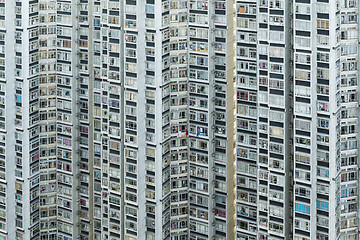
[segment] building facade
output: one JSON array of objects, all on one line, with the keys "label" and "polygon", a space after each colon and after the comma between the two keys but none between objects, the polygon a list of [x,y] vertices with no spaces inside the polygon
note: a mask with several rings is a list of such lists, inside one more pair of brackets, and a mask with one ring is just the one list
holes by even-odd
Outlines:
[{"label": "building facade", "polygon": [[0,0],[0,239],[83,240],[149,239],[196,240],[215,239],[260,240],[291,239],[297,240],[328,239],[354,240],[359,238],[358,189],[358,50],[358,1],[350,0],[258,0],[226,1],[216,0]]}]

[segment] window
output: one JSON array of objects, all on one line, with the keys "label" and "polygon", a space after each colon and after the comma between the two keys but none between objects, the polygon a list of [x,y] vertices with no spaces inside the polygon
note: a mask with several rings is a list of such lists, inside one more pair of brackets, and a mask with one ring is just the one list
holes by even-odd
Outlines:
[{"label": "window", "polygon": [[[301,48],[306,48],[310,47],[310,42],[311,44],[310,38],[305,37],[301,37],[297,36],[295,38],[295,46]],[[299,25],[299,30],[302,30],[300,26]]]},{"label": "window", "polygon": [[329,211],[329,203],[326,201],[317,200],[316,205],[317,209],[328,211]]},{"label": "window", "polygon": [[357,173],[355,172],[351,172],[349,173],[345,173],[341,174],[341,182],[345,182],[358,180],[357,179]]},{"label": "window", "polygon": [[[301,14],[309,14],[311,13],[310,6],[310,5],[302,3],[297,3],[299,4],[295,4],[295,12]],[[326,12],[328,12],[327,10]]]},{"label": "window", "polygon": [[310,172],[304,171],[305,170],[296,169],[295,172],[295,179],[306,181],[310,181],[311,178],[309,177],[311,176]]},{"label": "window", "polygon": [[310,206],[306,205],[307,204],[295,203],[295,212],[304,213],[306,214],[310,214]]},{"label": "window", "polygon": [[295,129],[306,131],[311,131],[311,122],[307,121],[300,120],[296,119],[295,122]]},{"label": "window", "polygon": [[317,21],[317,28],[320,29],[329,29],[329,20],[319,19]]},{"label": "window", "polygon": [[329,112],[329,104],[326,102],[322,102],[318,101],[317,106],[317,111]]},{"label": "window", "polygon": [[296,162],[304,163],[306,164],[310,164],[310,156],[298,153],[295,153],[295,158]]},{"label": "window", "polygon": [[295,94],[296,96],[305,97],[310,97],[311,95],[311,88],[302,86],[295,86]]},{"label": "window", "polygon": [[341,166],[347,166],[356,165],[357,163],[357,158],[354,156],[350,156],[348,157],[342,157],[341,160]]},{"label": "window", "polygon": [[317,176],[327,178],[329,177],[329,169],[320,167],[317,167]]},{"label": "window", "polygon": [[309,21],[307,21],[295,20],[295,30],[306,31],[310,31],[311,26],[311,22]]},{"label": "window", "polygon": [[328,152],[324,152],[319,150],[317,152],[317,160],[320,161],[329,161],[329,154]]},{"label": "window", "polygon": [[295,219],[294,221],[295,225],[295,227],[302,230],[309,231],[310,229],[310,223],[307,221],[299,219]]},{"label": "window", "polygon": [[307,188],[299,186],[296,186],[295,189],[295,195],[305,197],[310,198],[310,194],[311,190]]},{"label": "window", "polygon": [[256,23],[256,19],[246,18],[238,18],[237,25],[238,29],[239,28],[251,29],[256,30],[257,26]]},{"label": "window", "polygon": [[270,0],[269,3],[269,8],[280,9],[284,9],[284,0]]},{"label": "window", "polygon": [[325,217],[319,216],[318,214],[317,219],[317,224],[320,226],[324,227],[328,227],[329,225],[329,219]]},{"label": "window", "polygon": [[319,2],[315,3],[317,4],[317,12],[322,13],[329,13],[329,5],[328,3],[324,3]]},{"label": "window", "polygon": [[317,37],[317,43],[318,45],[327,46],[329,45],[329,36],[319,35]]},{"label": "window", "polygon": [[270,136],[278,137],[283,138],[284,136],[284,129],[282,128],[274,127],[270,127]]},{"label": "window", "polygon": [[[317,55],[317,61],[328,62],[329,62],[329,53],[318,52]],[[341,50],[342,48],[342,52],[346,50],[343,50],[346,46],[342,46]]]},{"label": "window", "polygon": [[269,98],[269,104],[273,106],[278,106],[283,107],[285,102],[284,101],[284,97],[282,96],[270,95]]}]

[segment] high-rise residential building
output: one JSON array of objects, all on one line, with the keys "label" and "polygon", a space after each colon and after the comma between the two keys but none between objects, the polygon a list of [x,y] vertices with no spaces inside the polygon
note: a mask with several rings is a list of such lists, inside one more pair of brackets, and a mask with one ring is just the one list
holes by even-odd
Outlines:
[{"label": "high-rise residential building", "polygon": [[359,115],[358,86],[359,2],[355,0],[78,0],[0,0],[0,240],[76,240],[162,240],[229,240],[355,240],[359,239],[358,121]]},{"label": "high-rise residential building", "polygon": [[322,1],[298,0],[291,1],[281,0],[261,0],[257,1],[238,1],[236,6],[237,18],[237,130],[237,220],[236,224],[237,236],[241,239],[290,239],[299,240],[322,239],[359,239],[358,192],[358,103],[358,1],[348,1],[326,0]]}]

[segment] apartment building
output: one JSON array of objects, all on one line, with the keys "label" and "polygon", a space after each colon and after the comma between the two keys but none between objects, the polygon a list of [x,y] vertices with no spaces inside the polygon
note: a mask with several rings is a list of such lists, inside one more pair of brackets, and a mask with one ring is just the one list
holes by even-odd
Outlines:
[{"label": "apartment building", "polygon": [[208,2],[132,1],[65,1],[45,0],[25,1],[1,1],[1,50],[2,132],[1,219],[0,231],[3,239],[207,239],[233,239],[235,232],[235,148],[235,81],[234,37],[235,33],[235,2],[224,2],[217,6]]},{"label": "apartment building", "polygon": [[236,8],[237,19],[236,34],[237,43],[236,50],[237,72],[236,76],[237,98],[237,164],[237,203],[236,207],[237,219],[237,239],[291,239],[292,227],[291,221],[292,185],[291,173],[292,169],[292,133],[291,129],[292,115],[292,85],[293,85],[291,68],[292,20],[288,17],[292,15],[291,1],[271,0],[269,1],[237,1]]},{"label": "apartment building", "polygon": [[30,0],[0,0],[0,239],[83,240],[149,239],[194,240],[216,239],[261,240],[290,239],[299,240],[358,239],[358,60],[358,2],[353,0],[257,0],[230,1],[184,0]]}]

